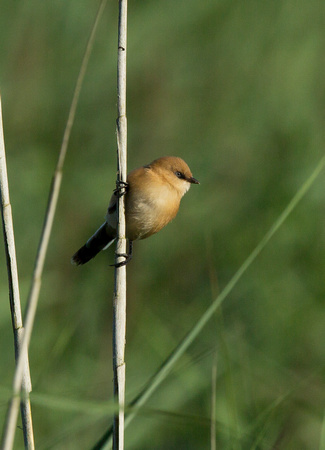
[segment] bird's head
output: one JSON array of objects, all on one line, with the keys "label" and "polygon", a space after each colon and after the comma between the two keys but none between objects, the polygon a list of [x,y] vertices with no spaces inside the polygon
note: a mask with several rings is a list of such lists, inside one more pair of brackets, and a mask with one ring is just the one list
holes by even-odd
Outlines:
[{"label": "bird's head", "polygon": [[184,160],[178,157],[167,156],[169,157],[162,157],[155,160],[147,166],[157,173],[161,177],[171,185],[178,192],[181,197],[187,192],[192,184],[199,184],[199,181],[193,177],[190,169]]}]

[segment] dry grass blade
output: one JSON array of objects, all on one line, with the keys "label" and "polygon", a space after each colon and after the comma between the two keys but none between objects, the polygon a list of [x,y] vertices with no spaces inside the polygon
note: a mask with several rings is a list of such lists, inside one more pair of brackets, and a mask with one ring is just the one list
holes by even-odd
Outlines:
[{"label": "dry grass blade", "polygon": [[32,282],[28,298],[25,325],[25,330],[21,345],[21,350],[16,367],[13,384],[13,396],[7,414],[7,425],[4,435],[4,442],[11,442],[3,448],[7,450],[12,448],[18,413],[18,408],[20,399],[19,395],[21,387],[24,367],[24,363],[27,353],[35,317],[38,301],[44,264],[58,199],[62,178],[62,171],[75,114],[84,77],[92,49],[97,28],[100,18],[104,10],[107,0],[102,0],[97,13],[86,48],[77,80],[67,122],[56,168],[53,177],[41,236],[34,269]]},{"label": "dry grass blade", "polygon": [[[16,362],[19,357],[21,349],[21,342],[24,330],[22,320],[17,263],[16,256],[13,223],[9,192],[9,186],[7,174],[5,150],[3,127],[1,97],[0,98],[0,180],[1,202],[1,210],[3,225],[4,242],[6,255],[9,289],[10,306],[14,336],[15,354]],[[20,401],[25,447],[29,449],[34,449],[34,440],[31,409],[29,395],[32,389],[29,368],[28,353],[24,359],[22,379],[22,397]],[[12,437],[14,433],[14,429],[8,436]]]}]

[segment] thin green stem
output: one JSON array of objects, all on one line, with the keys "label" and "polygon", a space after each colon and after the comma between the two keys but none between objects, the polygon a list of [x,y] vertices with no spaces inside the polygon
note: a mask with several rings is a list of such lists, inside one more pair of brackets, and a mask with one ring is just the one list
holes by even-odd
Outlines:
[{"label": "thin green stem", "polygon": [[[125,428],[129,425],[136,416],[141,408],[165,379],[175,364],[197,337],[222,303],[234,288],[255,260],[306,194],[317,178],[325,165],[325,156],[323,156],[311,174],[303,184],[271,227],[255,248],[240,267],[222,291],[193,327],[174,350],[148,382],[146,386],[130,404],[134,411],[125,417]],[[96,448],[107,448],[111,440],[111,431],[107,431],[100,441],[102,447],[93,447]]]}]

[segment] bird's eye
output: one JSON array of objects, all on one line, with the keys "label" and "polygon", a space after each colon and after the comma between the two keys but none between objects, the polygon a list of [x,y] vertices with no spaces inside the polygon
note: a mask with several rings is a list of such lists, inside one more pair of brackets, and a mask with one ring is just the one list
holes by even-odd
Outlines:
[{"label": "bird's eye", "polygon": [[176,171],[175,174],[178,178],[183,179],[185,178],[183,173],[182,173],[178,171]]}]

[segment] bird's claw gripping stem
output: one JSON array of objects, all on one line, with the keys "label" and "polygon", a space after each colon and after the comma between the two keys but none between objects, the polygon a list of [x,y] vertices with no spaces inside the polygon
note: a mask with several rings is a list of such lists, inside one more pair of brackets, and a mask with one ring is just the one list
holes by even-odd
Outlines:
[{"label": "bird's claw gripping stem", "polygon": [[118,268],[123,266],[127,264],[132,258],[133,254],[133,242],[131,241],[129,241],[129,249],[128,253],[116,253],[116,256],[119,257],[124,257],[125,259],[125,260],[118,263],[113,263],[115,264],[109,265]]},{"label": "bird's claw gripping stem", "polygon": [[119,198],[126,194],[128,190],[128,183],[120,180],[116,182],[116,189],[114,190],[114,194]]}]

